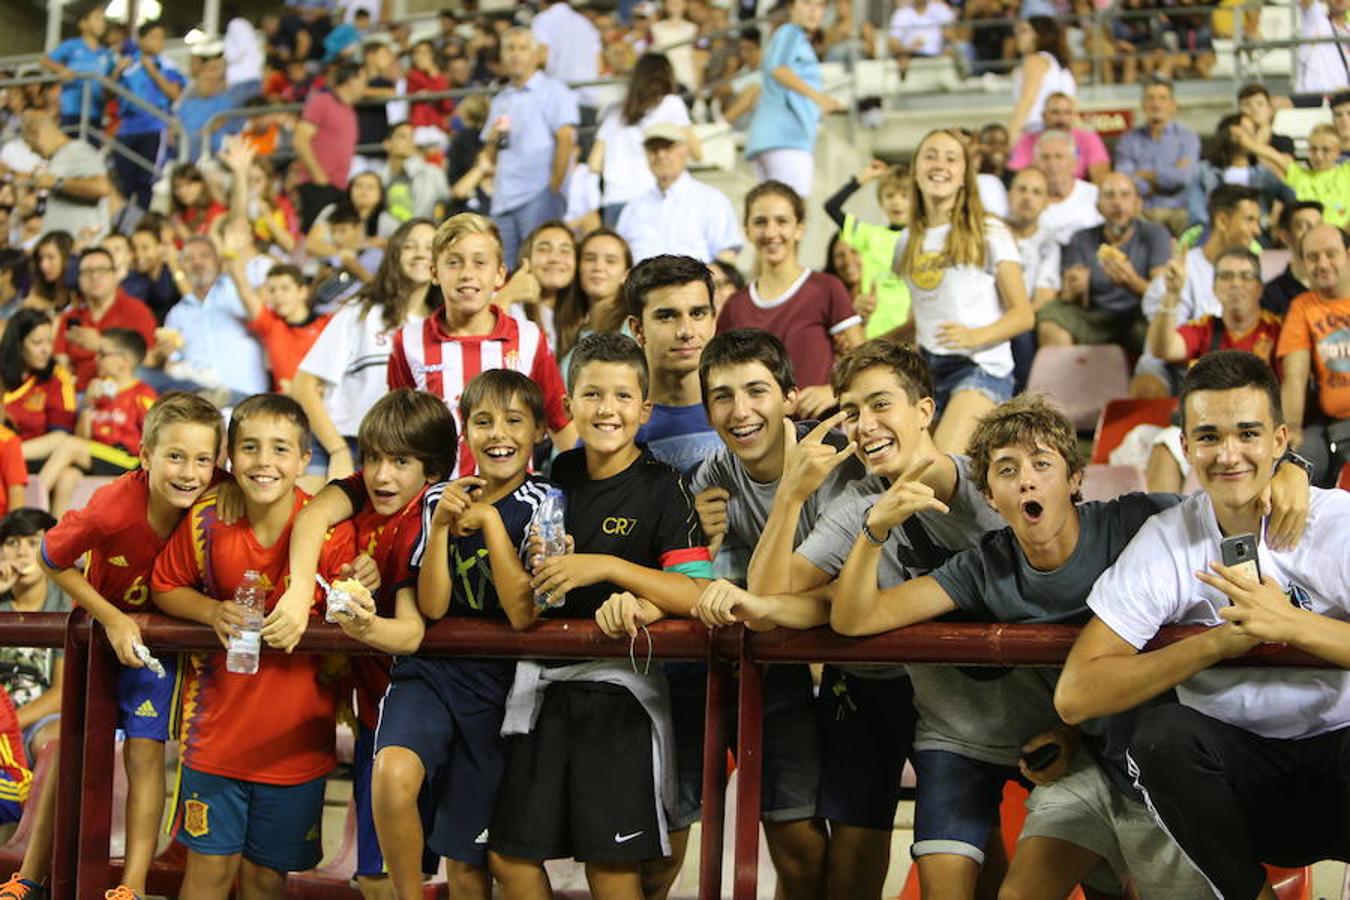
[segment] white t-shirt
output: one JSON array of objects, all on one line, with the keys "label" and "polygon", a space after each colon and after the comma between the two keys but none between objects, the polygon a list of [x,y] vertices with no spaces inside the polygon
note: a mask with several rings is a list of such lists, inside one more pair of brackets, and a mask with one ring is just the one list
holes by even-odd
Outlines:
[{"label": "white t-shirt", "polygon": [[1040,227],[1051,232],[1060,245],[1067,245],[1076,232],[1102,224],[1104,220],[1097,206],[1099,192],[1097,186],[1090,182],[1079,179],[1068,197],[1063,200],[1049,204],[1041,215]]},{"label": "white t-shirt", "polygon": [[[692,22],[685,20],[673,20],[667,19],[654,22],[651,26],[652,42],[651,51],[665,54],[672,66],[677,82],[684,87],[693,90],[701,86],[701,80],[694,61],[694,45],[691,41],[698,35],[698,27]],[[677,43],[681,46],[671,46]]]},{"label": "white t-shirt", "polygon": [[643,134],[646,128],[658,123],[672,123],[683,127],[690,125],[689,111],[683,100],[675,95],[667,95],[635,125],[624,125],[621,104],[608,110],[604,116],[595,139],[604,142],[603,177],[603,204],[624,204],[655,187],[655,180],[648,166],[643,146]]},{"label": "white t-shirt", "polygon": [[[1041,51],[1037,54],[1049,64],[1039,86],[1037,96],[1028,114],[1023,128],[1023,132],[1040,131],[1043,126],[1043,110],[1048,97],[1054,93],[1063,93],[1071,97],[1076,96],[1076,81],[1072,72],[1061,65],[1052,53]],[[1021,97],[1023,85],[1023,68],[1019,66],[1014,73],[1013,96],[1014,104]]]},{"label": "white t-shirt", "polygon": [[1042,225],[1031,236],[1016,239],[1023,268],[1024,284],[1028,299],[1032,299],[1037,289],[1048,288],[1058,293],[1061,286],[1061,266],[1062,248],[1052,235]]},{"label": "white t-shirt", "polygon": [[249,21],[241,17],[230,19],[224,37],[224,55],[226,62],[226,83],[232,85],[253,81],[261,81],[263,74],[264,54],[259,36]]},{"label": "white t-shirt", "polygon": [[[1222,308],[1214,291],[1214,266],[1205,256],[1202,247],[1194,247],[1187,252],[1186,263],[1186,279],[1181,292],[1179,308],[1175,314],[1174,322],[1183,323],[1207,315],[1222,316]],[[1155,314],[1166,292],[1165,277],[1160,273],[1149,285],[1141,301],[1141,310],[1150,321]]]},{"label": "white t-shirt", "polygon": [[977,174],[977,187],[981,202],[986,212],[999,218],[1006,219],[1009,211],[1007,189],[1001,180],[995,175],[987,173]]},{"label": "white t-shirt", "polygon": [[[1148,520],[1112,567],[1099,578],[1087,604],[1103,623],[1136,649],[1142,649],[1163,625],[1221,625],[1218,610],[1230,604],[1226,596],[1199,581],[1194,574],[1220,558],[1221,535],[1209,496],[1202,491]],[[1208,716],[1272,739],[1300,739],[1350,726],[1350,672],[1334,669],[1210,668],[1176,686],[1179,702]],[[1296,550],[1276,553],[1263,545],[1257,547],[1262,575],[1272,577],[1298,606],[1335,620],[1350,620],[1350,541],[1350,493],[1313,488],[1311,492],[1307,529]]]},{"label": "white t-shirt", "polygon": [[[397,329],[389,330],[384,327],[382,310],[378,306],[362,317],[359,303],[350,303],[338,310],[300,364],[299,370],[314,376],[326,384],[324,406],[339,433],[349,437],[357,435],[360,423],[366,413],[387,391],[387,365],[393,349],[393,337]],[[418,321],[411,316],[407,321]]]},{"label": "white t-shirt", "polygon": [[[1022,263],[1018,246],[1004,223],[991,217],[986,220],[986,261],[983,267],[942,265],[942,253],[951,225],[945,225],[925,231],[923,248],[916,261],[914,273],[902,275],[910,289],[919,346],[932,353],[942,355],[968,355],[992,376],[1001,377],[1011,374],[1013,364],[1010,346],[1007,342],[971,353],[946,349],[937,340],[937,329],[944,323],[953,322],[970,327],[983,327],[1001,318],[1004,312],[995,281],[996,266],[1004,262]],[[907,229],[899,233],[894,258],[897,272],[911,233]]]},{"label": "white t-shirt", "polygon": [[[601,35],[590,20],[572,8],[568,2],[558,2],[537,14],[531,25],[531,30],[537,42],[548,48],[546,74],[566,83],[597,80],[599,76],[599,59],[602,49]],[[582,105],[593,106],[595,101],[590,88],[577,89],[578,98]]]},{"label": "white t-shirt", "polygon": [[889,35],[907,47],[917,39],[922,39],[921,45],[912,52],[926,56],[937,56],[942,52],[944,45],[942,27],[956,20],[956,16],[952,9],[940,0],[931,0],[921,13],[912,6],[903,6],[895,10],[889,24]]},{"label": "white t-shirt", "polygon": [[1307,44],[1298,48],[1295,80],[1297,93],[1317,93],[1332,94],[1350,88],[1350,78],[1346,64],[1350,59],[1350,29],[1343,20],[1334,28],[1328,12],[1328,5],[1322,0],[1317,0],[1303,10],[1299,37],[1309,39],[1341,37],[1340,47],[1334,43]]}]

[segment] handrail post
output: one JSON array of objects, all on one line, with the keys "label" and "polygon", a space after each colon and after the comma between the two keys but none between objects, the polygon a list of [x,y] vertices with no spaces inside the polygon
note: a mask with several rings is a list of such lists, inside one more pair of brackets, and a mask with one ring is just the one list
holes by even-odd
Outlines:
[{"label": "handrail post", "polygon": [[92,622],[84,610],[77,608],[68,617],[64,646],[62,697],[59,737],[55,811],[50,886],[50,900],[70,900],[74,897],[81,810],[80,786],[83,767],[83,749],[85,740],[86,678],[88,646]]},{"label": "handrail post", "polygon": [[726,760],[725,707],[731,696],[731,662],[717,653],[715,632],[709,643],[702,766],[702,818],[700,848],[699,900],[720,900],[721,892],[725,815],[726,779]]},{"label": "handrail post", "polygon": [[751,631],[744,629],[740,637],[739,667],[740,671],[737,760],[737,805],[735,823],[735,859],[732,900],[757,900],[758,857],[762,777],[763,722],[763,674],[761,666],[752,659],[750,644]]},{"label": "handrail post", "polygon": [[112,687],[117,683],[118,664],[103,629],[93,628],[88,642],[85,689],[87,699],[84,727],[83,768],[80,787],[82,807],[79,834],[76,891],[76,900],[100,900],[109,887],[114,751],[113,733],[116,726],[116,710]]}]

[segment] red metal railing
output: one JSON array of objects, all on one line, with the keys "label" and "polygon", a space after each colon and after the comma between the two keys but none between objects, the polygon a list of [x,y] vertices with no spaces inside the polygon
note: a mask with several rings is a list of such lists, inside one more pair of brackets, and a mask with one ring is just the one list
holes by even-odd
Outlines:
[{"label": "red metal railing", "polygon": [[[711,633],[694,621],[665,621],[650,628],[654,660],[706,660],[709,666],[705,721],[703,809],[699,893],[706,900],[721,896],[726,737],[723,710],[731,698],[732,667],[739,663],[738,782],[733,899],[750,900],[756,896],[762,760],[762,665],[779,662],[894,663],[898,662],[1005,665],[1056,665],[1062,663],[1078,632],[1075,626],[970,624],[924,624],[868,638],[845,638],[825,629],[752,633],[738,626]],[[0,645],[66,647],[55,845],[51,889],[52,900],[99,900],[108,884],[112,789],[115,659],[103,635],[78,609],[68,620],[53,614],[6,617],[0,632]],[[526,658],[626,658],[631,650],[628,641],[606,638],[592,622],[548,621],[526,632],[514,632],[503,623],[455,619],[429,627],[422,652],[451,656]],[[159,653],[218,650],[218,641],[210,629],[154,615],[138,616],[147,645]],[[329,624],[312,624],[296,652],[374,653]],[[1288,648],[1266,645],[1228,664],[1264,666],[1320,666],[1326,663]],[[1151,647],[1173,642],[1203,630],[1194,627],[1166,628]]]}]

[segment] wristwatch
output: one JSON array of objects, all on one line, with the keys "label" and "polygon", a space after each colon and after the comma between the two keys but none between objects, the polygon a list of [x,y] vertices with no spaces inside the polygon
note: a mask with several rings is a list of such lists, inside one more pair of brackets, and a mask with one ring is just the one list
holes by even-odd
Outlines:
[{"label": "wristwatch", "polygon": [[1307,476],[1310,484],[1312,483],[1314,475],[1314,467],[1312,462],[1290,449],[1286,449],[1284,453],[1277,461],[1277,469],[1280,463],[1289,463],[1303,470]]}]

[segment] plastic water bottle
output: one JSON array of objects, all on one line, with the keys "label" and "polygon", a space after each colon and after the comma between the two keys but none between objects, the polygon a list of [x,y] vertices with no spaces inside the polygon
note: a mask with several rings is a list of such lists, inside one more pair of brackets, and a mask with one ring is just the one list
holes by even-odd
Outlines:
[{"label": "plastic water bottle", "polygon": [[238,674],[252,675],[258,671],[261,638],[266,596],[261,576],[255,569],[244,572],[243,580],[236,589],[233,600],[243,608],[244,621],[237,634],[229,641],[226,663],[227,671]]},{"label": "plastic water bottle", "polygon": [[[543,552],[535,556],[531,561],[533,568],[537,568],[540,562],[546,558],[566,554],[565,505],[564,495],[559,488],[549,488],[540,504],[536,509],[532,522],[543,541]],[[536,604],[540,607],[561,607],[565,600],[565,596],[554,597],[546,591],[540,591],[535,594]]]}]

